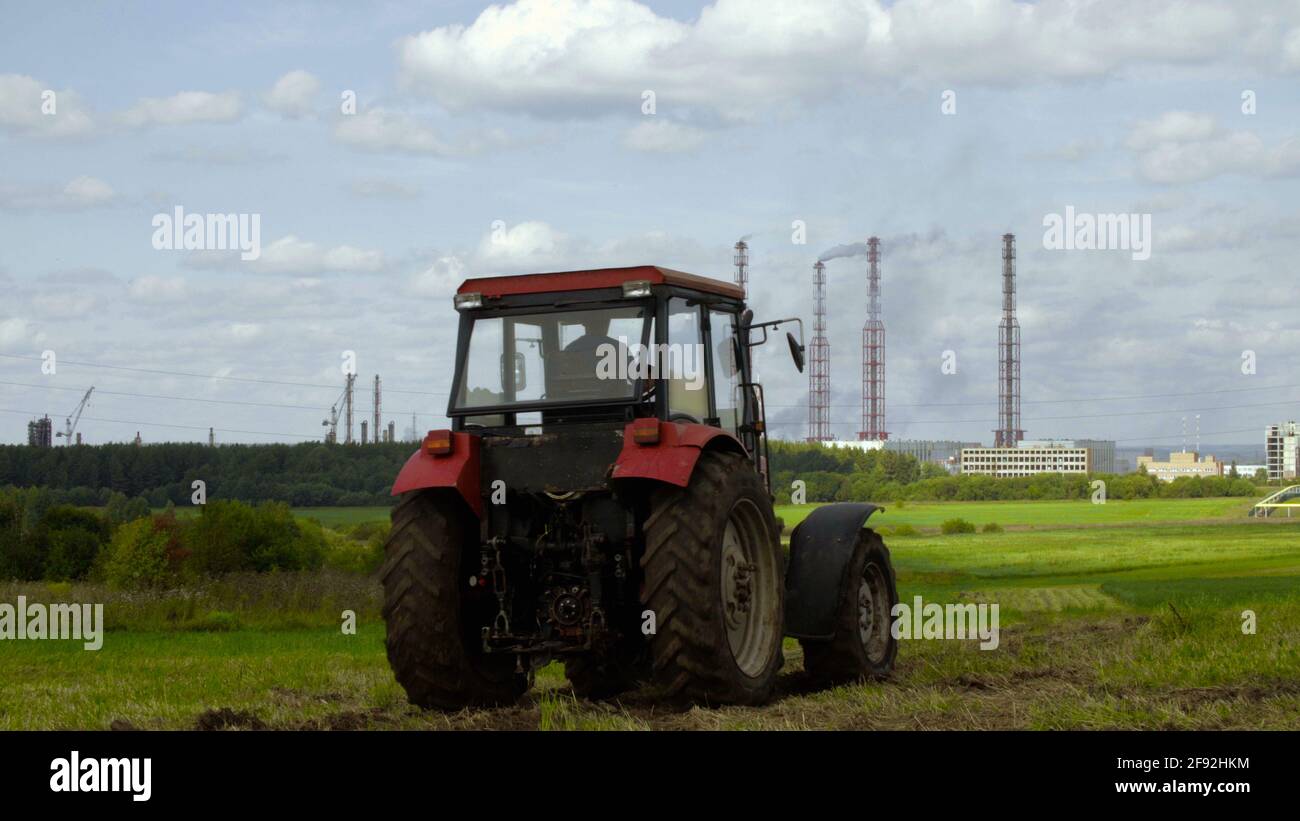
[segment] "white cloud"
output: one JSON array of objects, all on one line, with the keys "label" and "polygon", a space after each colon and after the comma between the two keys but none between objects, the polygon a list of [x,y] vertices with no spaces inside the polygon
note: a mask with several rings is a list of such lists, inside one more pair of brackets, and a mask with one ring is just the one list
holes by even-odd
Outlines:
[{"label": "white cloud", "polygon": [[216,93],[197,91],[185,91],[166,98],[142,98],[131,108],[120,115],[119,119],[127,126],[138,127],[200,123],[223,123],[236,121],[242,113],[242,104],[239,92],[231,91]]},{"label": "white cloud", "polygon": [[228,324],[223,330],[223,335],[230,341],[237,344],[246,344],[255,341],[262,336],[262,327],[256,323],[245,323],[237,322]]},{"label": "white cloud", "polygon": [[1234,174],[1258,178],[1288,177],[1300,174],[1300,137],[1291,137],[1271,146],[1255,133],[1248,131],[1227,131],[1220,129],[1212,115],[1170,112],[1154,120],[1138,123],[1125,144],[1138,154],[1138,173],[1147,181],[1168,184],[1199,182],[1226,174]]},{"label": "white cloud", "polygon": [[262,96],[263,102],[270,109],[289,117],[297,118],[312,114],[314,101],[321,88],[320,80],[306,70],[295,70],[287,73],[278,79],[271,89]]},{"label": "white cloud", "polygon": [[547,223],[536,221],[526,221],[491,232],[484,236],[479,245],[475,261],[476,265],[492,270],[520,270],[524,268],[538,268],[553,263],[564,256],[564,251],[569,241],[567,236],[555,230]]},{"label": "white cloud", "polygon": [[190,294],[185,279],[177,277],[143,276],[131,281],[128,288],[128,293],[131,299],[138,302],[153,304],[160,304],[179,303],[185,301]]},{"label": "white cloud", "polygon": [[645,120],[624,132],[623,141],[624,146],[633,150],[654,153],[675,153],[692,151],[702,143],[705,137],[705,131],[665,119]]},{"label": "white cloud", "polygon": [[348,187],[354,195],[365,198],[407,200],[415,199],[421,196],[421,192],[418,187],[399,180],[375,178],[353,180]]},{"label": "white cloud", "polygon": [[451,154],[451,149],[434,130],[420,124],[408,115],[376,107],[353,115],[341,117],[335,128],[335,137],[341,142],[359,149],[378,152],[389,151],[441,155]]},{"label": "white cloud", "polygon": [[[1022,85],[1113,76],[1134,67],[1281,60],[1284,46],[1266,31],[1289,19],[1300,24],[1300,9],[1280,2],[1271,18],[1249,7],[1202,0],[1150,0],[1138,11],[1126,5],[1070,0],[1044,0],[1038,3],[991,0],[958,4],[936,0],[902,0],[888,5],[878,0],[716,0],[689,23],[662,16],[635,0],[518,0],[486,8],[470,25],[448,25],[403,38],[397,45],[400,80],[452,109],[485,108],[557,116],[639,110],[642,90],[655,90],[658,105],[700,106],[730,117],[746,117],[794,102],[805,102],[880,79],[893,84],[961,81],[965,85]],[[1247,42],[1266,45],[1258,54]]]},{"label": "white cloud", "polygon": [[81,210],[107,205],[115,199],[115,192],[108,183],[94,177],[82,176],[73,179],[61,188],[53,186],[34,186],[0,185],[0,210]]},{"label": "white cloud", "polygon": [[364,273],[378,271],[384,264],[384,252],[377,250],[366,250],[346,245],[325,248],[309,241],[303,241],[293,235],[287,235],[264,248],[261,256],[252,266],[257,269],[277,273],[307,274],[321,272],[337,272]]},{"label": "white cloud", "polygon": [[428,267],[414,276],[411,281],[411,289],[416,295],[432,297],[449,297],[464,279],[468,276],[464,262],[458,256],[444,256],[438,258]]},{"label": "white cloud", "polygon": [[[0,74],[0,128],[24,136],[60,138],[85,136],[94,130],[93,119],[76,93],[69,90],[55,90],[29,76],[16,74]],[[47,102],[46,91],[53,91],[53,98]],[[53,113],[45,113],[51,105]]]},{"label": "white cloud", "polygon": [[29,344],[33,341],[30,323],[26,320],[15,317],[0,320],[0,349],[9,350],[19,348]]},{"label": "white cloud", "polygon": [[261,248],[261,254],[256,260],[242,261],[239,251],[205,250],[188,252],[182,264],[188,268],[206,270],[244,270],[266,273],[297,275],[309,277],[304,283],[311,283],[310,276],[321,274],[348,273],[357,274],[377,272],[385,266],[386,260],[383,251],[363,249],[348,245],[325,247],[313,242],[300,239],[295,235],[287,235]]},{"label": "white cloud", "polygon": [[1169,111],[1155,119],[1141,121],[1136,125],[1126,141],[1126,145],[1133,150],[1147,150],[1163,143],[1174,142],[1186,142],[1206,139],[1215,133],[1217,129],[1215,118],[1209,114],[1180,111]]}]

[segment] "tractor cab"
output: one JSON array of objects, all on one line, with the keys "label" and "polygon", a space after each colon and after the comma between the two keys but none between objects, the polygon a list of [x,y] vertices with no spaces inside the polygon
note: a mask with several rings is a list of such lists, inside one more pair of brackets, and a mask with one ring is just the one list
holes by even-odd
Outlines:
[{"label": "tractor cab", "polygon": [[460,317],[455,376],[448,412],[455,431],[507,437],[546,434],[572,426],[620,430],[642,419],[712,428],[734,440],[765,474],[762,389],[751,378],[750,353],[754,328],[739,286],[655,266],[633,267],[466,280],[454,298]]}]

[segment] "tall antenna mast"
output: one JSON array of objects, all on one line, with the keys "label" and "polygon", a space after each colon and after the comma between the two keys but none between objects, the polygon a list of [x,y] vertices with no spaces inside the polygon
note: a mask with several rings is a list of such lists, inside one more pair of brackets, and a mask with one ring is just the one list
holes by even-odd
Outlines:
[{"label": "tall antenna mast", "polygon": [[748,246],[745,240],[741,239],[735,245],[734,263],[735,267],[735,282],[742,290],[746,299],[748,291],[749,267]]},{"label": "tall antenna mast", "polygon": [[809,419],[808,442],[832,441],[829,418],[830,392],[829,361],[829,343],[826,336],[825,309],[825,265],[820,259],[814,266],[814,283],[815,289],[814,322],[810,356]]},{"label": "tall antenna mast", "polygon": [[885,427],[885,328],[881,319],[880,300],[879,239],[873,236],[868,241],[868,318],[863,328],[862,347],[862,426],[858,434],[859,440],[872,441],[884,441],[888,436]]},{"label": "tall antenna mast", "polygon": [[345,421],[345,427],[344,444],[353,444],[353,406],[355,374],[350,372],[346,378],[345,397],[344,401]]},{"label": "tall antenna mast", "polygon": [[1021,428],[1020,403],[1020,328],[1016,314],[1015,236],[1009,233],[1003,235],[1003,315],[999,325],[999,428],[995,433],[995,447],[1013,448],[1022,440],[1024,432]]},{"label": "tall antenna mast", "polygon": [[374,434],[374,442],[379,443],[381,439],[381,381],[380,376],[376,374],[374,380],[373,413],[373,423],[372,427]]}]

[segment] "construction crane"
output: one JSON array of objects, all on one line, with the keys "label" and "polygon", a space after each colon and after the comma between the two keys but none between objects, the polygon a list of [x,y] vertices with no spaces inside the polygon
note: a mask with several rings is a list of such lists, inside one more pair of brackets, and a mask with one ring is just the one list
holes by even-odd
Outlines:
[{"label": "construction crane", "polygon": [[325,439],[326,443],[336,444],[337,440],[339,417],[339,408],[340,404],[346,405],[349,391],[351,387],[351,378],[349,377],[347,385],[337,401],[331,405],[329,418],[323,420],[321,424],[328,428]]},{"label": "construction crane", "polygon": [[74,440],[75,429],[88,402],[95,387],[91,385],[74,411],[65,421],[65,430],[57,433],[56,436],[65,438],[70,446]]}]

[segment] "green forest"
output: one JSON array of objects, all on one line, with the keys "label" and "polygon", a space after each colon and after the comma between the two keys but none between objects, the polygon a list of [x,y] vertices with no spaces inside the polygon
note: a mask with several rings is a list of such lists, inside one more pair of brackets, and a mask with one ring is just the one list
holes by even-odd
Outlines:
[{"label": "green forest", "polygon": [[385,443],[360,446],[315,443],[300,444],[234,445],[209,446],[197,443],[127,444],[41,448],[12,445],[0,446],[0,487],[41,487],[59,491],[62,503],[87,506],[105,506],[111,493],[144,498],[151,507],[190,504],[194,480],[204,481],[208,499],[242,500],[246,502],[281,501],[296,507],[389,505],[389,491],[397,473],[416,447],[413,443]]},{"label": "green forest", "polygon": [[[39,449],[15,445],[0,446],[0,487],[49,488],[61,504],[103,507],[115,493],[142,500],[150,508],[190,504],[194,480],[204,481],[207,498],[248,502],[279,501],[294,507],[379,506],[391,504],[389,491],[397,473],[416,446],[409,442],[356,446],[319,443],[209,446],[193,443],[142,445],[119,444]],[[779,503],[790,503],[793,481],[804,481],[807,502],[858,501],[974,501],[1090,498],[1093,479],[1104,478],[1109,499],[1251,496],[1258,492],[1253,481],[1242,478],[1185,478],[1167,484],[1143,473],[1095,476],[1048,474],[1022,478],[949,475],[943,468],[897,452],[828,448],[813,444],[772,441],[770,447],[773,491]]]}]

